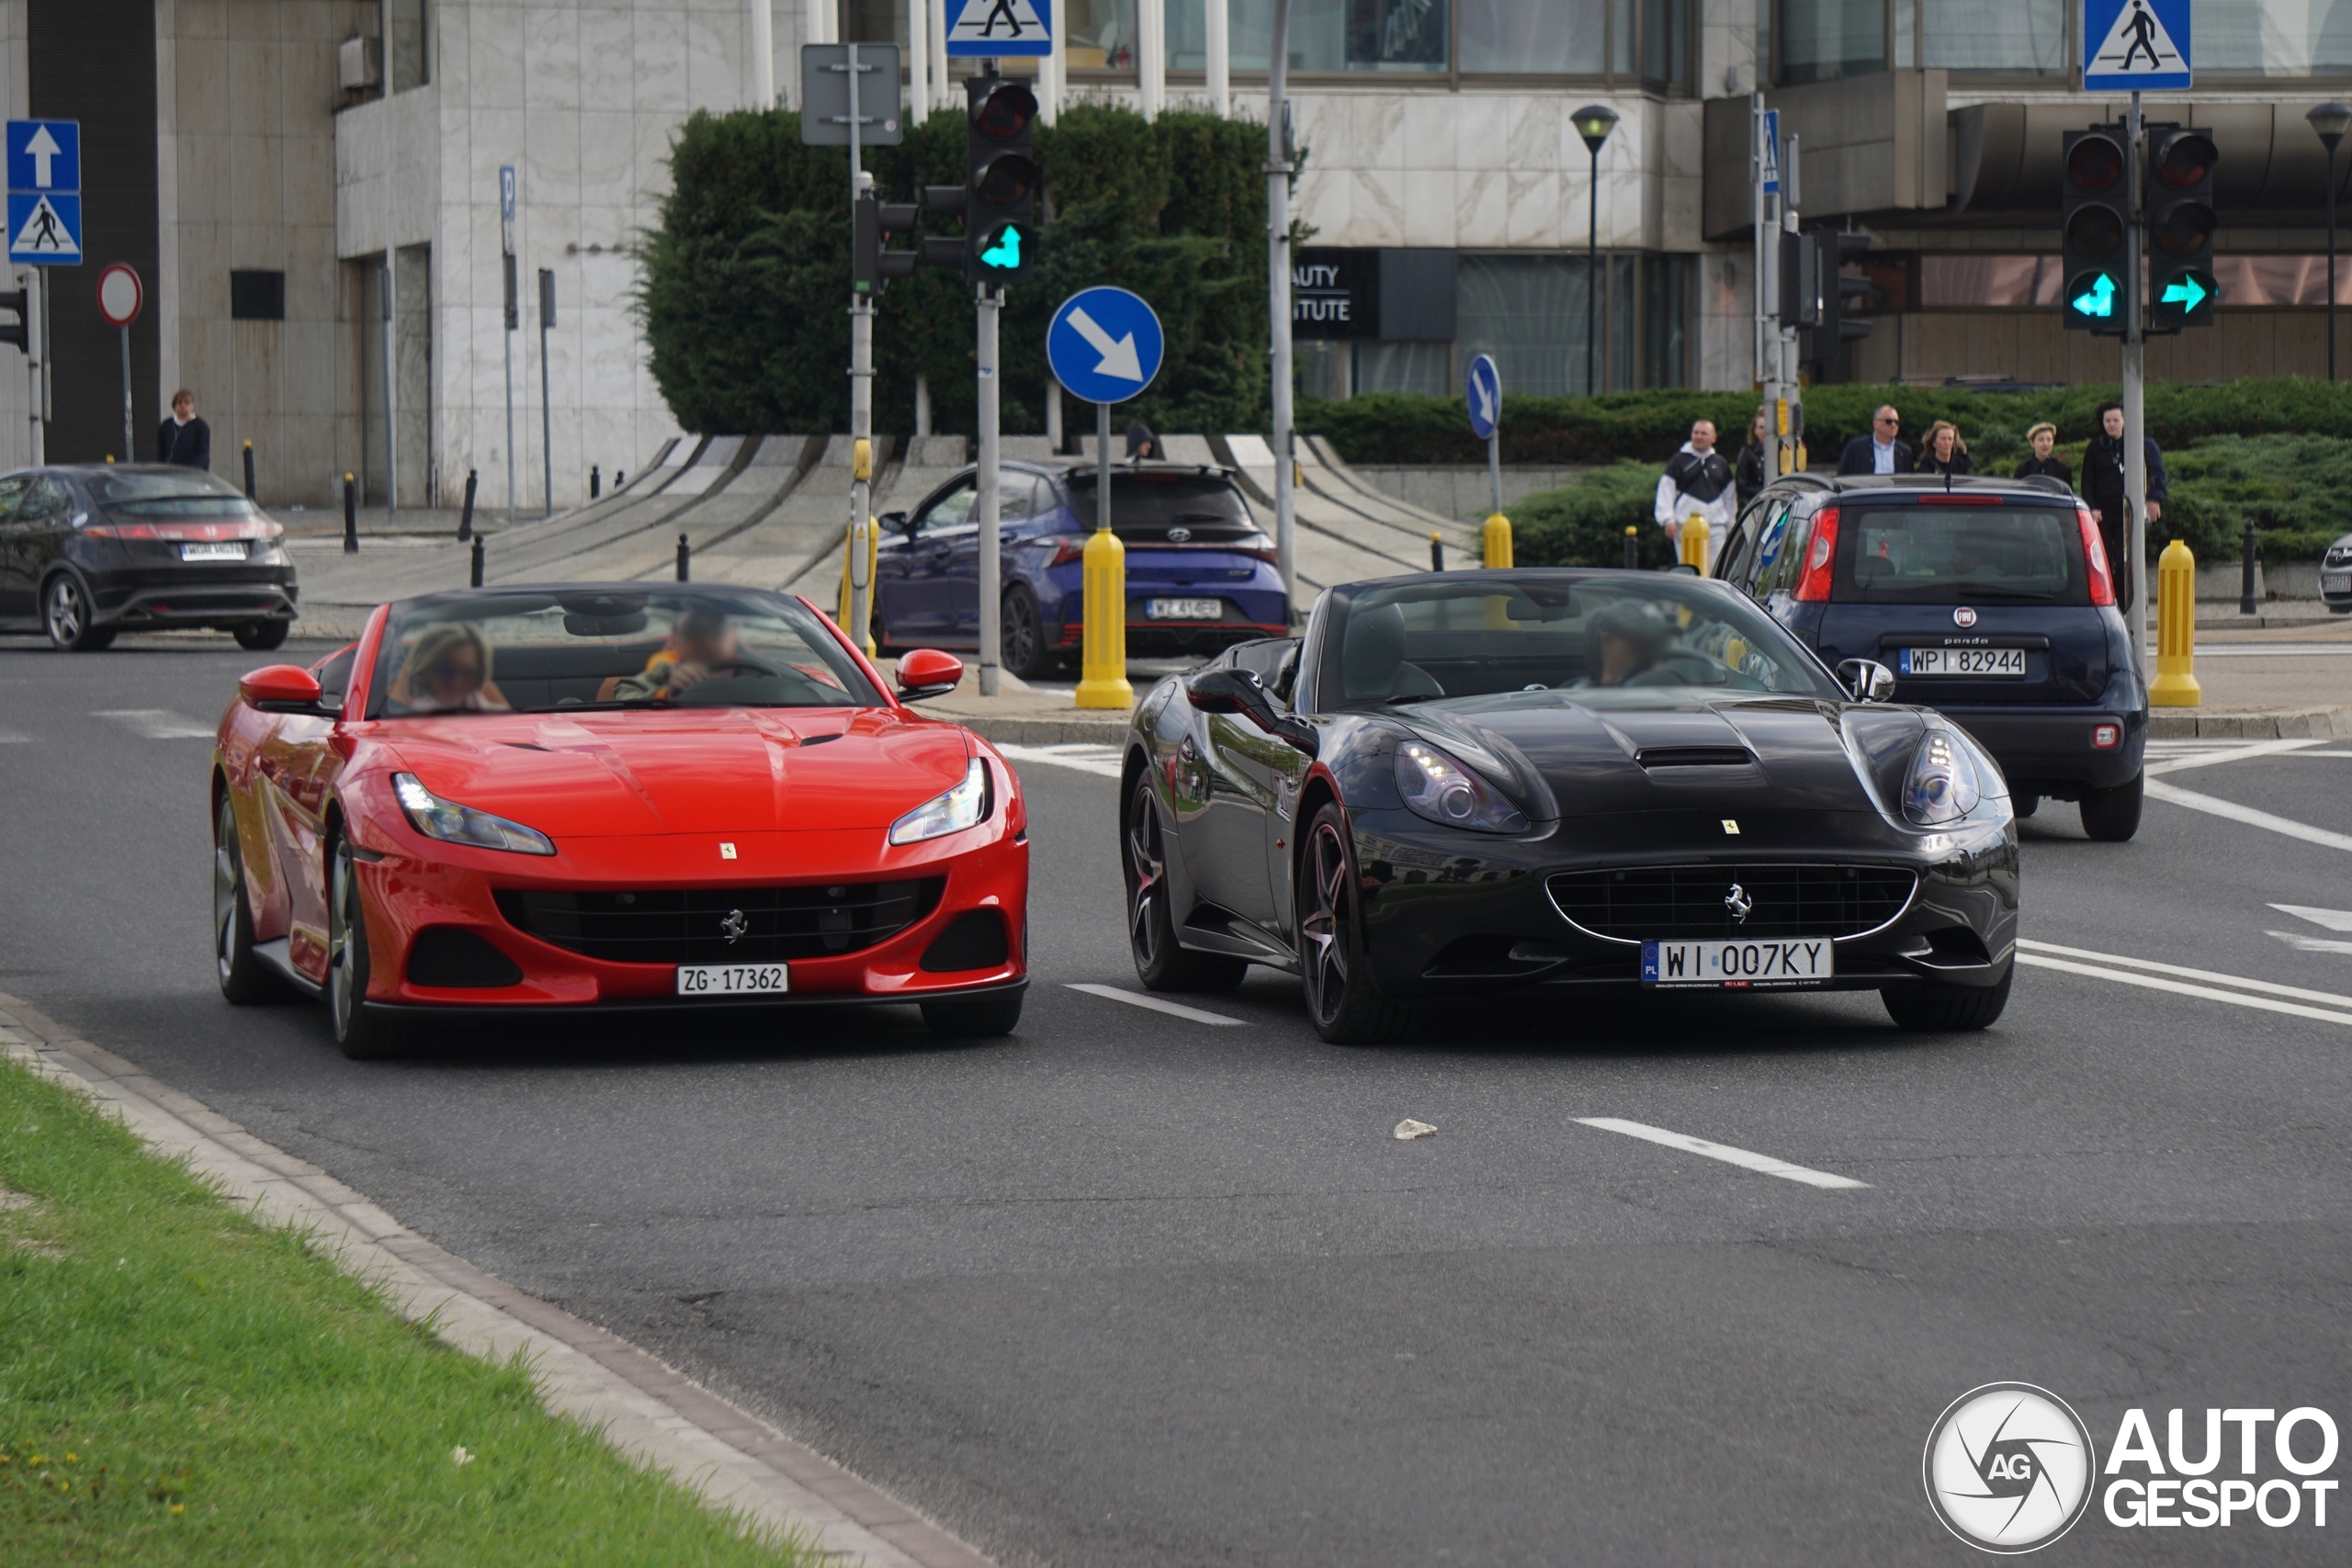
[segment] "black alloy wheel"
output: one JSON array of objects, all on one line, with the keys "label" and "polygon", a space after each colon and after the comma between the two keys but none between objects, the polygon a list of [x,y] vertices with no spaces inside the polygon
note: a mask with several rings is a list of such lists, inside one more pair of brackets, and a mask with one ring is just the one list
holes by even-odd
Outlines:
[{"label": "black alloy wheel", "polygon": [[379,1059],[399,1054],[399,1043],[394,1026],[379,1015],[369,1013],[363,1005],[371,970],[363,897],[348,839],[338,838],[334,847],[328,906],[329,928],[329,970],[327,997],[335,1039],[345,1056],[357,1060]]},{"label": "black alloy wheel", "polygon": [[1982,1030],[2001,1017],[2009,997],[2014,975],[2014,964],[1996,987],[1975,987],[1929,983],[1882,990],[1882,1002],[1898,1028],[1913,1032],[1951,1032]]},{"label": "black alloy wheel", "polygon": [[41,596],[43,626],[55,648],[68,652],[102,650],[112,643],[115,634],[111,628],[101,629],[95,625],[95,607],[79,579],[70,571],[60,571],[44,586]]},{"label": "black alloy wheel", "polygon": [[241,623],[233,628],[233,636],[241,648],[250,650],[266,650],[279,648],[287,640],[290,627],[289,623],[282,620]]},{"label": "black alloy wheel", "polygon": [[1294,906],[1297,912],[1302,986],[1311,1021],[1325,1042],[1339,1044],[1379,1043],[1401,1039],[1411,1024],[1411,1012],[1381,998],[1370,975],[1360,917],[1360,890],[1349,829],[1339,804],[1326,801],[1309,822]]},{"label": "black alloy wheel", "polygon": [[2123,784],[2113,787],[2086,790],[2079,805],[2082,824],[2086,834],[2093,840],[2114,842],[2129,841],[2136,835],[2143,809],[2144,772]]},{"label": "black alloy wheel", "polygon": [[1250,965],[1244,958],[1187,951],[1177,940],[1168,877],[1168,848],[1150,773],[1139,777],[1131,796],[1122,840],[1122,868],[1125,888],[1131,954],[1139,979],[1148,989],[1157,991],[1206,991],[1232,989],[1241,982]]},{"label": "black alloy wheel", "polygon": [[1001,616],[1001,657],[1003,667],[1023,680],[1042,679],[1056,672],[1061,660],[1056,651],[1049,648],[1039,608],[1029,586],[1017,583],[1004,592]]},{"label": "black alloy wheel", "polygon": [[282,987],[254,952],[253,919],[242,863],[242,852],[232,801],[224,789],[216,818],[213,903],[217,977],[223,996],[232,1004],[243,1005],[281,996]]}]

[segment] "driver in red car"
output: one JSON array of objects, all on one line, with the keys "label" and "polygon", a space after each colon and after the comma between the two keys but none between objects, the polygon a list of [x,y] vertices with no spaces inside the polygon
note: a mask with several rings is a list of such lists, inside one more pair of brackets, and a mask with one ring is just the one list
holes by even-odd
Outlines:
[{"label": "driver in red car", "polygon": [[680,616],[663,648],[651,656],[639,674],[609,678],[600,690],[597,700],[672,699],[708,677],[714,667],[741,657],[735,635],[725,615],[702,607],[690,608]]}]

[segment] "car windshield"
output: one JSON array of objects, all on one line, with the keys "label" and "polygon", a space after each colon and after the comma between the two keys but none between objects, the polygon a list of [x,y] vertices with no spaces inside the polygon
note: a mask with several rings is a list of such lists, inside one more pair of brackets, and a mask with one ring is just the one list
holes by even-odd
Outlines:
[{"label": "car windshield", "polygon": [[145,517],[198,516],[209,517],[245,517],[257,515],[257,509],[237,488],[201,469],[175,468],[169,472],[122,470],[98,473],[84,479],[96,502],[110,512]]},{"label": "car windshield", "polygon": [[[1114,468],[1111,483],[1114,534],[1125,541],[1158,542],[1171,540],[1171,530],[1183,528],[1193,541],[1255,539],[1260,533],[1238,491],[1223,476],[1194,471],[1152,471]],[[1098,476],[1092,469],[1073,470],[1067,481],[1080,522],[1091,526],[1096,517]]]},{"label": "car windshield", "polygon": [[2013,504],[1916,504],[1849,510],[1833,579],[1831,600],[1838,603],[1943,604],[2009,603],[2083,606],[2089,604],[2077,513],[2072,507]]},{"label": "car windshield", "polygon": [[795,600],[753,590],[681,588],[486,592],[442,595],[395,606],[379,652],[368,716],[494,712],[622,711],[722,706],[876,706],[886,700],[818,617]]},{"label": "car windshield", "polygon": [[1654,704],[1665,689],[1790,694],[1837,701],[1843,694],[1800,646],[1746,598],[1684,574],[1613,573],[1581,577],[1562,573],[1494,574],[1469,580],[1430,580],[1361,587],[1349,597],[1323,677],[1326,706],[1351,708],[1556,689],[1604,706]]}]

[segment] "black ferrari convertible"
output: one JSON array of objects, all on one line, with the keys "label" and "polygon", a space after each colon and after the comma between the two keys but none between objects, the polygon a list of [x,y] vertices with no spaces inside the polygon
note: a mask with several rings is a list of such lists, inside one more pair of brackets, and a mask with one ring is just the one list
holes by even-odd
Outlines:
[{"label": "black ferrari convertible", "polygon": [[1137,705],[1124,750],[1122,853],[1133,955],[1143,984],[1156,991],[1230,987],[1252,963],[1298,972],[1314,1025],[1333,1043],[1396,1038],[1419,1009],[1503,989],[1604,987],[1876,989],[1899,1026],[1922,1030],[1981,1029],[2000,1016],[2011,985],[2018,886],[2018,840],[2003,775],[1968,734],[1929,709],[1892,704],[1893,673],[1860,659],[1830,670],[1741,593],[1684,573],[1531,570],[1419,574],[1335,586],[1317,600],[1300,637],[1246,642],[1192,675],[1163,680]]}]

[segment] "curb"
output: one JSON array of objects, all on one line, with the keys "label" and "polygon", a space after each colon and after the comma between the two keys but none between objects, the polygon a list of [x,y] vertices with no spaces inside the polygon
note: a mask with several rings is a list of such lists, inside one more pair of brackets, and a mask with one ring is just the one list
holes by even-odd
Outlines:
[{"label": "curb", "polygon": [[1049,717],[972,716],[939,715],[987,739],[1019,744],[1059,744],[1094,742],[1116,747],[1127,730],[1129,715],[1106,711],[1097,717],[1079,716],[1074,711],[1069,716]]},{"label": "curb", "polygon": [[158,1153],[178,1159],[266,1225],[309,1230],[311,1246],[345,1271],[381,1291],[394,1309],[468,1354],[496,1362],[524,1353],[546,1407],[595,1432],[629,1461],[660,1470],[715,1506],[738,1512],[757,1527],[806,1540],[824,1558],[856,1561],[871,1568],[989,1568],[983,1554],[851,1472],[704,1388],[620,1337],[506,1284],[408,1229],[354,1190],[60,1026],[15,998],[0,992],[0,1052],[99,1102]]},{"label": "curb", "polygon": [[2148,735],[2152,739],[2248,739],[2352,738],[2352,704],[2296,709],[2202,713],[2193,709],[2151,709]]}]

